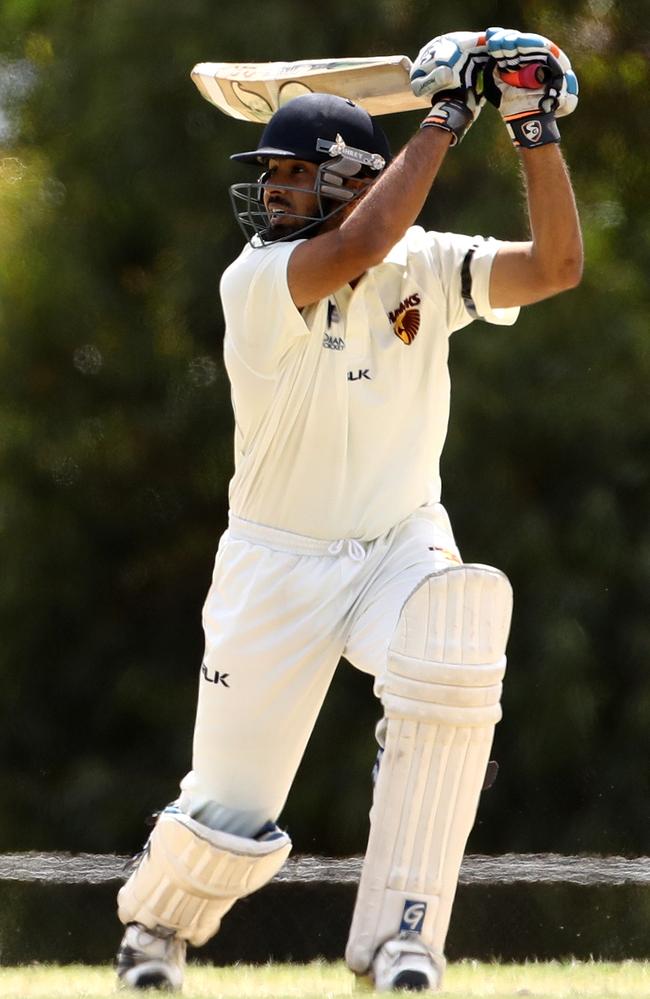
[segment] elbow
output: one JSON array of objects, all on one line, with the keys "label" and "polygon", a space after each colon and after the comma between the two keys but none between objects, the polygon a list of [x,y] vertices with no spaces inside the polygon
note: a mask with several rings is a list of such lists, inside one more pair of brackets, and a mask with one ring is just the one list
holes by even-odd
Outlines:
[{"label": "elbow", "polygon": [[388,253],[392,248],[403,236],[406,230],[398,230],[382,224],[382,220],[378,220],[374,226],[355,227],[344,224],[339,231],[339,239],[338,256],[340,260],[348,260],[356,275],[382,263]]},{"label": "elbow", "polygon": [[583,274],[583,256],[580,252],[573,255],[567,256],[557,263],[552,270],[546,272],[543,277],[543,281],[546,296],[552,296],[575,288],[580,284]]},{"label": "elbow", "polygon": [[366,238],[356,241],[347,247],[347,256],[355,273],[362,273],[371,268],[380,264],[393,245],[390,241],[382,238],[380,234],[374,234],[370,239]]},{"label": "elbow", "polygon": [[563,263],[561,276],[562,280],[562,290],[570,290],[577,287],[581,282],[583,274],[584,259],[582,252],[566,259]]}]

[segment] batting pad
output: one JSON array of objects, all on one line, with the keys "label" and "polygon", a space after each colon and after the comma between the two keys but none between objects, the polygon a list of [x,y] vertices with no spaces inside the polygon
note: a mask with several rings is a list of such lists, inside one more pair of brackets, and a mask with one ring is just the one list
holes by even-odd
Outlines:
[{"label": "batting pad", "polygon": [[346,954],[347,965],[358,974],[368,973],[379,946],[403,933],[417,934],[440,969],[444,967],[443,952],[461,861],[474,819],[490,753],[495,725],[501,717],[500,699],[512,605],[511,587],[500,571],[483,565],[462,565],[428,577],[405,602],[388,655],[387,670],[376,685],[386,716],[386,741],[374,793],[369,839]]},{"label": "batting pad", "polygon": [[278,829],[278,836],[267,840],[249,839],[211,829],[172,808],[162,812],[136,869],[118,894],[118,916],[123,923],[138,922],[152,930],[159,926],[175,930],[177,936],[199,947],[218,931],[221,920],[239,898],[246,896],[266,884],[282,867],[291,849],[290,838]]}]

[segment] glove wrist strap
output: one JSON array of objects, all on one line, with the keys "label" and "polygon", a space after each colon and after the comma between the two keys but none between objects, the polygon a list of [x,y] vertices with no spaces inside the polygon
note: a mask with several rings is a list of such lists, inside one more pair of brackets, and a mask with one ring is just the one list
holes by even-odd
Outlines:
[{"label": "glove wrist strap", "polygon": [[420,127],[437,127],[452,133],[452,146],[459,143],[473,120],[472,112],[460,98],[443,98],[436,101],[433,105],[431,110],[422,122]]},{"label": "glove wrist strap", "polygon": [[560,142],[560,133],[553,113],[535,112],[527,112],[523,114],[504,118],[507,129],[515,147],[522,148],[535,148],[547,144]]}]

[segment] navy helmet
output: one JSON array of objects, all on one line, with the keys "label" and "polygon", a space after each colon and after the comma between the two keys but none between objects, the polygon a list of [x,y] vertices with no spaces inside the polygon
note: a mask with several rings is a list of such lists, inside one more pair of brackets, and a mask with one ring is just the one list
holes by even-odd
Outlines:
[{"label": "navy helmet", "polygon": [[387,164],[391,159],[390,147],[385,133],[367,111],[348,99],[329,94],[310,93],[292,99],[276,111],[264,129],[256,150],[231,155],[231,159],[239,162],[264,163],[270,158],[288,157],[316,163],[326,162],[329,158],[329,153],[318,148],[318,140],[329,140],[333,142],[339,134],[347,146],[380,155]]}]

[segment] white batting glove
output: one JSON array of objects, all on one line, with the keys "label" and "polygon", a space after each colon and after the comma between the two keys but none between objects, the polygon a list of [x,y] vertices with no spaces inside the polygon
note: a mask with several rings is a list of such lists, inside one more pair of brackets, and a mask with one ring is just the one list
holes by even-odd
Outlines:
[{"label": "white batting glove", "polygon": [[488,61],[484,32],[459,31],[436,37],[424,46],[413,63],[410,73],[411,88],[416,96],[430,96],[432,103],[432,110],[422,123],[423,127],[430,125],[442,128],[452,133],[452,146],[460,142],[468,129],[478,116],[485,102],[483,87],[483,71]]},{"label": "white batting glove", "polygon": [[494,64],[492,79],[486,82],[486,97],[498,107],[515,146],[531,148],[561,140],[555,119],[571,113],[578,104],[578,82],[567,55],[548,38],[534,33],[524,33],[514,29],[488,28],[486,34],[487,51]]}]

